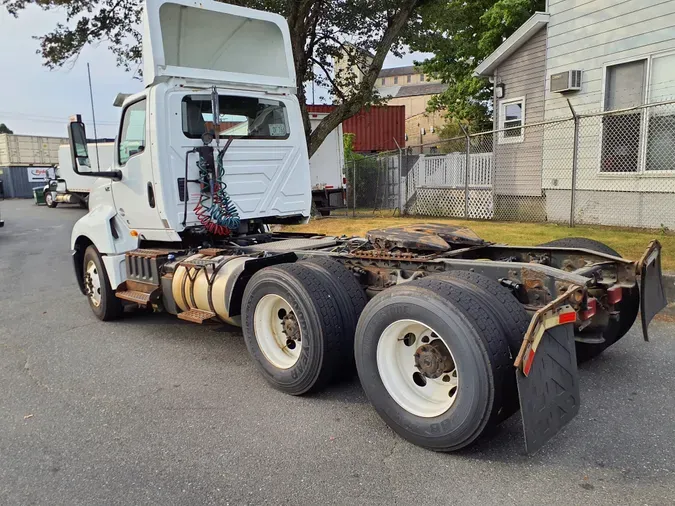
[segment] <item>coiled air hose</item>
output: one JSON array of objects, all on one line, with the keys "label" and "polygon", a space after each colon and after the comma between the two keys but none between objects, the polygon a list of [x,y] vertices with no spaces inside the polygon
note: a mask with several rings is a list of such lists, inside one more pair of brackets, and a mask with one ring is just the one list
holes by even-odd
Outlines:
[{"label": "coiled air hose", "polygon": [[223,149],[218,151],[215,161],[215,174],[211,173],[209,165],[200,153],[198,164],[199,174],[197,181],[200,185],[200,196],[199,201],[194,210],[198,219],[208,232],[218,235],[228,235],[239,228],[240,220],[236,207],[230,198],[226,190],[227,186],[224,180],[225,173],[223,161],[224,156],[233,139],[231,136]]}]

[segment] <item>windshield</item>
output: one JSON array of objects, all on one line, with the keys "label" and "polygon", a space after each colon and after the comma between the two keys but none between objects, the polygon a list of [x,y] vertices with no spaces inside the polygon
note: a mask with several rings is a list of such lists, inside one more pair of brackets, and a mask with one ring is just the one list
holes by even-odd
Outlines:
[{"label": "windshield", "polygon": [[[222,137],[234,137],[252,139],[286,139],[289,135],[287,112],[283,103],[276,100],[261,98],[220,95],[219,100],[220,119],[219,132]],[[189,138],[200,138],[205,131],[215,132],[210,95],[186,95],[182,101],[182,113],[183,133]]]}]

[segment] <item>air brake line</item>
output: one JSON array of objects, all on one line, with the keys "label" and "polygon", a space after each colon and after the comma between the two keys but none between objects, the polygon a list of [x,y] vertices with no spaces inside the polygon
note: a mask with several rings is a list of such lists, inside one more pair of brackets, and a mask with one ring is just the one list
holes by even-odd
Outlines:
[{"label": "air brake line", "polygon": [[[203,151],[206,146],[191,150],[186,153],[186,161],[184,185],[184,212],[183,227],[187,222],[187,203],[189,199],[187,188],[188,182],[200,183],[200,196],[194,211],[198,219],[208,232],[218,235],[229,235],[231,231],[239,229],[240,219],[237,209],[226,191],[227,185],[224,180],[225,172],[223,159],[234,138],[230,135],[223,149],[219,150],[214,162],[209,163],[205,157]],[[188,181],[188,159],[190,154],[195,152],[199,153],[197,164],[199,171],[197,179]]]},{"label": "air brake line", "polygon": [[197,164],[199,170],[200,196],[199,201],[194,210],[197,217],[206,230],[217,235],[229,235],[232,230],[238,230],[240,219],[236,207],[230,198],[226,190],[227,186],[224,180],[225,173],[223,159],[234,138],[230,136],[222,150],[218,151],[215,162],[215,168],[212,172],[206,160],[200,151],[200,158]]}]

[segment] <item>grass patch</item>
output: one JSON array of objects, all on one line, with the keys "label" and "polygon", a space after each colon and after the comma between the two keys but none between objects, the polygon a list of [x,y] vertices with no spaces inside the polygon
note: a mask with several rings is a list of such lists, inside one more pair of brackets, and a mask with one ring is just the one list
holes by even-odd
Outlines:
[{"label": "grass patch", "polygon": [[313,220],[308,225],[286,226],[283,230],[301,232],[314,232],[319,234],[357,236],[364,236],[368,230],[419,223],[437,223],[451,225],[464,226],[472,229],[482,238],[492,242],[515,245],[535,245],[566,237],[587,237],[604,243],[616,250],[625,258],[633,260],[639,259],[652,239],[657,238],[663,246],[662,266],[664,270],[675,270],[675,235],[662,233],[652,230],[644,230],[597,226],[578,226],[572,229],[565,226],[549,223],[532,223],[477,221],[438,218],[378,217],[343,218],[339,217]]}]

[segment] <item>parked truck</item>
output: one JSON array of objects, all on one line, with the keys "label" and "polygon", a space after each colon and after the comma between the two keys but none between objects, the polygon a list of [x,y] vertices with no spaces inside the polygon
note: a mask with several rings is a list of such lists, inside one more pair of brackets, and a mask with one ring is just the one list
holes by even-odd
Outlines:
[{"label": "parked truck", "polygon": [[[344,147],[343,126],[339,125],[336,129],[331,132],[310,159],[310,170],[313,204],[319,214],[326,217],[333,211],[346,208],[347,202],[347,182],[344,172]],[[310,112],[310,122],[313,131],[328,114],[327,112]]]},{"label": "parked truck", "polygon": [[[277,15],[208,0],[145,0],[143,51],[145,90],[124,99],[113,165],[106,171],[93,170],[82,122],[69,123],[73,163],[77,173],[97,178],[90,192],[90,212],[76,223],[71,234],[76,279],[94,314],[103,321],[118,318],[126,308],[149,307],[197,324],[223,322],[241,326],[247,349],[261,374],[275,388],[295,396],[317,391],[355,365],[364,391],[383,420],[404,439],[431,450],[453,451],[467,446],[520,409],[527,451],[534,452],[574,417],[581,406],[577,362],[595,356],[625,336],[640,312],[645,340],[651,319],[665,306],[658,241],[652,241],[638,261],[627,260],[603,244],[587,239],[566,239],[534,247],[498,245],[483,240],[468,229],[432,224],[373,230],[364,237],[269,231],[268,225],[306,223],[310,217],[311,183],[307,149],[298,99],[290,38],[286,21]],[[223,122],[231,132],[220,139]]]},{"label": "parked truck", "polygon": [[[78,204],[85,209],[88,205],[89,195],[94,180],[90,177],[80,174],[74,170],[70,146],[65,144],[58,147],[58,166],[48,172],[50,176],[43,190],[46,205],[51,208],[55,208],[59,203]],[[114,143],[108,142],[90,143],[86,146],[90,157],[89,162],[93,168],[101,168],[109,169],[113,164]]]}]

